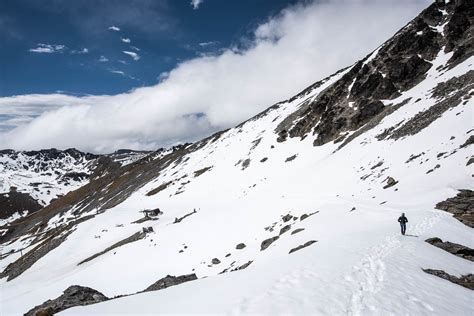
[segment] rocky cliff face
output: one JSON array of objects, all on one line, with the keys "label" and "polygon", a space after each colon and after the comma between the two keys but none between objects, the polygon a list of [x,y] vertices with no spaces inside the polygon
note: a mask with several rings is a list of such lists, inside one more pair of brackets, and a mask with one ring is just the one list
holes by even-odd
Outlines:
[{"label": "rocky cliff face", "polygon": [[[308,134],[317,135],[313,145],[318,146],[334,140],[341,141],[351,133],[357,130],[379,115],[384,116],[392,112],[394,108],[402,104],[393,104],[393,100],[425,79],[428,71],[440,52],[453,54],[442,67],[446,69],[452,68],[472,55],[474,42],[473,6],[464,1],[453,1],[446,3],[439,1],[430,6],[392,38],[383,44],[364,59],[354,64],[343,77],[312,100],[308,100],[297,112],[279,125],[276,130],[280,142],[292,137],[305,138]],[[467,80],[468,86],[472,85],[472,73]],[[462,95],[468,94],[469,88]]]}]

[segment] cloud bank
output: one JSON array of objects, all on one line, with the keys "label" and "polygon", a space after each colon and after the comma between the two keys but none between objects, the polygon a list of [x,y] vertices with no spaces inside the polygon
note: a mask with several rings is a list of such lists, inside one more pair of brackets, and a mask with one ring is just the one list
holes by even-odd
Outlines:
[{"label": "cloud bank", "polygon": [[0,148],[35,149],[52,147],[61,148],[74,147],[91,152],[111,152],[119,148],[153,149],[181,142],[197,140],[214,132],[235,125],[279,101],[290,97],[312,83],[362,58],[388,38],[430,3],[426,0],[412,0],[387,2],[335,0],[290,6],[254,29],[253,38],[244,41],[237,47],[231,47],[221,51],[218,55],[204,56],[183,62],[167,74],[160,75],[161,81],[155,86],[139,88],[130,92],[112,96],[95,96],[75,97],[64,95],[31,95],[0,98]]}]

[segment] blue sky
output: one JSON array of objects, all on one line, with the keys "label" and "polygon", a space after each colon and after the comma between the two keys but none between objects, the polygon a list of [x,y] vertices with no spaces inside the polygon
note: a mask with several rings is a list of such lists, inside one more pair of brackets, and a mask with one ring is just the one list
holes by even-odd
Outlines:
[{"label": "blue sky", "polygon": [[[169,71],[182,61],[204,54],[217,54],[221,48],[233,45],[245,45],[245,37],[251,39],[253,29],[272,15],[296,1],[290,0],[246,0],[232,1],[210,0],[202,1],[196,9],[188,0],[144,0],[136,1],[114,0],[78,1],[56,0],[5,0],[0,2],[0,36],[4,49],[0,50],[1,69],[0,96],[8,96],[35,93],[47,93],[62,92],[70,94],[114,94],[130,90],[131,88],[156,84],[161,73]],[[134,53],[128,55],[124,51]]]},{"label": "blue sky", "polygon": [[84,151],[103,153],[123,148],[152,150],[185,142],[192,142],[238,124],[279,101],[287,99],[313,83],[365,57],[428,6],[431,0],[306,0],[299,1],[269,0],[194,0],[195,6],[188,0],[41,0],[1,0],[0,7],[0,149],[29,150],[54,147],[61,149],[74,147]]}]

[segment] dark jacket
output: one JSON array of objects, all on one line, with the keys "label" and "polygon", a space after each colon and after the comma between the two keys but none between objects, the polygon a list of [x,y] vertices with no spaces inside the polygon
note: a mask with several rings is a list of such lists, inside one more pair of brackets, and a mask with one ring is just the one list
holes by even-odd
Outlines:
[{"label": "dark jacket", "polygon": [[406,224],[408,221],[408,220],[405,216],[401,216],[398,218],[398,222],[402,224]]}]

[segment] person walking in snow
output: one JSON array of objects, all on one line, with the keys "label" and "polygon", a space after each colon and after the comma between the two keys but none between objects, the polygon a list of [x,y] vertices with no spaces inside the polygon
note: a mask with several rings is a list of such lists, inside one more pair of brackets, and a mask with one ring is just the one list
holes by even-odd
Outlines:
[{"label": "person walking in snow", "polygon": [[405,217],[405,213],[402,213],[400,217],[398,218],[398,222],[399,222],[401,227],[401,231],[402,235],[405,235],[406,229],[406,224],[408,221],[409,220]]}]

